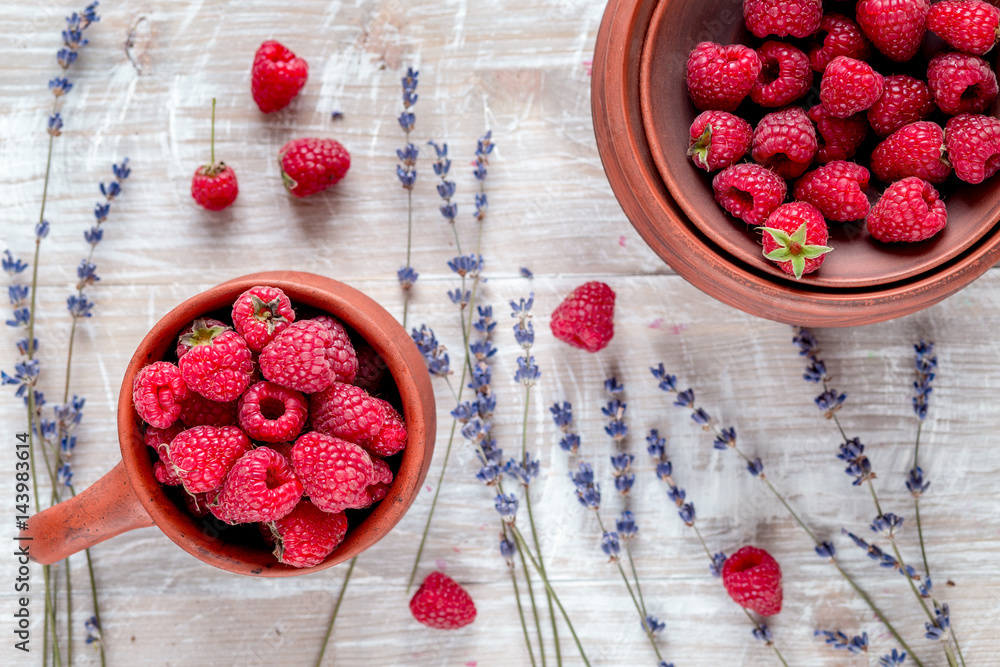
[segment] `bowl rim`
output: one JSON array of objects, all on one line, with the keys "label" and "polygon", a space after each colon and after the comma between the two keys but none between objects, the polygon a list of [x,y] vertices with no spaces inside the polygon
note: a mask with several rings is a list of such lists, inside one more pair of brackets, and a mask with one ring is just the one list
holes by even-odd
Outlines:
[{"label": "bowl rim", "polygon": [[[419,493],[431,461],[436,433],[436,409],[433,389],[424,359],[405,330],[382,306],[363,293],[331,278],[305,272],[271,271],[239,277],[193,295],[164,314],[139,343],[124,374],[118,404],[119,444],[131,487],[156,525],[177,545],[200,560],[230,572],[254,576],[292,576],[322,570],[350,559],[381,540],[401,519]],[[351,528],[341,545],[322,563],[302,569],[279,563],[270,552],[220,541],[170,499],[156,480],[132,400],[132,387],[136,373],[145,365],[160,360],[175,344],[177,333],[196,317],[221,308],[230,308],[241,292],[261,283],[282,289],[297,306],[309,306],[331,313],[364,338],[383,359],[399,391],[408,440],[388,494],[360,524]]]},{"label": "bowl rim", "polygon": [[921,310],[955,293],[981,275],[1000,258],[1000,223],[985,235],[982,242],[941,266],[938,271],[874,289],[833,289],[799,283],[789,285],[737,260],[713,244],[685,215],[661,179],[652,160],[641,117],[638,87],[638,70],[643,41],[631,38],[640,29],[644,39],[655,4],[642,0],[609,0],[598,33],[593,60],[591,100],[595,137],[602,163],[613,192],[630,222],[650,248],[680,276],[714,298],[750,314],[793,325],[845,327],[880,322]]}]

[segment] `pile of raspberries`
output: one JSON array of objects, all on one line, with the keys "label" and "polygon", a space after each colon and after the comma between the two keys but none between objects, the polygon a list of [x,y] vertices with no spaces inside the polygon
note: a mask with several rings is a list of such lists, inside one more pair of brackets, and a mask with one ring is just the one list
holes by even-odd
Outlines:
[{"label": "pile of raspberries", "polygon": [[[819,268],[828,252],[828,224],[864,219],[868,233],[879,242],[918,242],[932,237],[947,225],[947,207],[935,187],[951,176],[970,184],[979,184],[1000,169],[1000,120],[986,113],[998,94],[997,76],[983,57],[998,40],[1000,9],[982,0],[944,0],[933,5],[927,0],[860,0],[852,16],[848,3],[837,3],[834,12],[824,13],[822,0],[743,0],[745,27],[760,41],[757,47],[700,42],[689,54],[686,83],[698,115],[691,126],[690,156],[698,167],[715,174],[712,184],[716,200],[727,212],[762,231],[765,256],[796,277]],[[870,205],[868,189],[871,174],[885,186]],[[818,79],[818,103],[802,105],[814,86]],[[754,128],[744,117],[756,117],[764,113]]]},{"label": "pile of raspberries", "polygon": [[371,347],[329,314],[299,320],[288,297],[279,287],[255,286],[241,294],[232,306],[231,325],[208,316],[194,320],[178,335],[175,363],[164,359],[141,368],[133,382],[133,399],[136,411],[144,423],[144,442],[151,447],[155,479],[165,486],[180,486],[187,507],[197,518],[211,514],[227,524],[258,524],[280,563],[305,568],[322,562],[343,541],[349,526],[344,510],[366,508],[386,497],[394,475],[386,460],[406,447],[407,436],[403,417],[391,403],[378,397],[387,374],[384,362]]}]

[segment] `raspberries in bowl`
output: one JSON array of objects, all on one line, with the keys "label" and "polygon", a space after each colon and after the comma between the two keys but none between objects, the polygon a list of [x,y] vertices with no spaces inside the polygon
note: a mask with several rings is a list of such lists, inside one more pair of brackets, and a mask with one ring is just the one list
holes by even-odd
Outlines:
[{"label": "raspberries in bowl", "polygon": [[341,283],[309,273],[275,272],[239,278],[193,297],[166,315],[142,341],[126,373],[118,406],[124,464],[134,491],[153,520],[170,538],[198,558],[230,571],[259,576],[283,576],[325,568],[350,558],[382,538],[398,522],[419,490],[429,464],[435,431],[434,400],[426,368],[415,346],[395,319],[370,298]]},{"label": "raspberries in bowl", "polygon": [[[927,277],[947,268],[982,241],[992,243],[1000,213],[1000,190],[990,180],[1000,164],[1000,126],[996,76],[996,25],[1000,24],[1000,3],[979,1],[867,0],[856,4],[797,0],[756,0],[696,3],[667,0],[657,4],[644,35],[638,85],[642,125],[657,172],[686,218],[720,253],[768,281],[786,285],[795,278],[825,291],[877,289]],[[814,232],[812,218],[772,225],[766,223],[777,207],[796,202],[808,203],[824,215],[829,240]],[[813,248],[797,265],[813,269],[797,275],[788,257],[804,245]],[[788,235],[777,240],[781,250],[770,262],[763,252],[775,237],[764,226]],[[922,187],[892,187],[907,178],[920,178]],[[807,223],[804,242],[791,233]],[[783,183],[760,173],[759,166],[775,173]],[[713,136],[703,136],[710,123]]]}]

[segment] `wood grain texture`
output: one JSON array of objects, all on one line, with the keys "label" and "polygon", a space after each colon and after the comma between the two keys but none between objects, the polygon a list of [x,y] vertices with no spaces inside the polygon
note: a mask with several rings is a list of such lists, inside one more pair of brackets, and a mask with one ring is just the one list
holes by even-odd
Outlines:
[{"label": "wood grain texture", "polygon": [[[628,503],[641,527],[634,553],[649,611],[668,623],[659,643],[666,660],[682,665],[776,665],[773,655],[752,639],[746,618],[709,574],[704,552],[677,517],[645,453],[644,435],[653,427],[667,437],[677,481],[693,500],[709,547],[730,553],[747,542],[767,549],[781,562],[785,579],[785,610],[769,623],[791,666],[873,665],[875,661],[831,651],[812,635],[817,628],[870,633],[874,657],[891,649],[892,640],[771,496],[658,389],[647,368],[662,361],[722,425],[734,424],[748,453],[762,457],[768,475],[822,538],[835,540],[846,568],[872,593],[929,667],[947,664],[922,633],[924,618],[901,578],[878,568],[839,534],[841,526],[865,535],[875,509],[834,458],[840,435],[816,410],[787,326],[757,319],[708,298],[663,266],[627,223],[604,176],[593,139],[586,68],[603,6],[582,0],[438,0],[274,3],[141,1],[101,4],[102,18],[70,76],[77,86],[64,101],[65,133],[56,143],[48,218],[54,229],[43,245],[38,308],[43,390],[52,399],[61,393],[68,328],[64,302],[85,249],[81,236],[112,162],[128,154],[134,167],[94,257],[103,280],[90,292],[98,306],[77,335],[71,392],[88,397],[74,462],[77,489],[93,483],[120,460],[114,419],[121,377],[135,347],[153,323],[180,301],[221,281],[258,270],[293,268],[329,275],[361,289],[401,317],[402,303],[395,275],[405,256],[406,199],[395,178],[401,71],[411,64],[421,69],[415,143],[447,140],[452,152],[463,250],[474,245],[471,162],[476,137],[491,127],[497,144],[487,184],[491,206],[482,241],[489,281],[481,293],[500,321],[495,340],[496,438],[510,453],[519,447],[524,392],[512,380],[518,348],[509,329],[507,302],[535,292],[536,359],[543,374],[529,406],[528,445],[543,463],[532,493],[546,565],[594,665],[654,665],[656,661],[620,578],[600,551],[597,523],[576,501],[566,471],[577,460],[560,450],[547,406],[571,400],[583,442],[579,457],[592,462],[605,491],[602,516],[609,521],[625,506],[610,490],[610,441],[603,432],[603,381],[613,374],[626,385],[627,418],[638,480]],[[905,483],[916,423],[909,405],[913,343],[921,337],[937,341],[940,364],[920,456],[932,485],[921,507],[937,591],[948,604],[969,665],[991,665],[1000,653],[1000,505],[997,500],[1000,367],[1000,275],[990,272],[962,292],[921,313],[878,325],[816,332],[836,386],[849,394],[842,422],[868,445],[884,506],[909,518],[900,543],[909,562],[919,560]],[[282,580],[247,579],[206,566],[153,529],[143,528],[93,548],[110,665],[312,665],[345,568]],[[479,621],[461,632],[431,632],[411,620],[404,589],[446,445],[453,399],[445,384],[437,384],[439,442],[426,489],[393,533],[361,557],[344,602],[326,665],[527,665],[490,494],[475,479],[474,453],[457,441],[420,571],[441,567],[468,588],[479,606]],[[29,256],[44,172],[44,125],[63,16],[75,5],[44,2],[8,8],[1,17],[5,94],[0,117],[3,246]],[[411,296],[409,324],[431,324],[458,366],[462,344],[457,315],[444,292],[458,286],[444,263],[456,253],[451,231],[439,217],[428,148],[419,163],[412,265],[422,274]],[[335,136],[353,152],[352,172],[336,189],[301,202],[287,197],[276,174],[275,154],[286,139],[304,135]],[[616,338],[601,354],[589,355],[552,339],[548,315],[575,285],[597,277],[617,291]],[[290,109],[265,118],[249,97],[249,64],[257,44],[273,36],[310,61],[310,82]],[[207,157],[211,97],[218,97],[217,153],[238,172],[242,194],[231,209],[216,216],[198,209],[188,195],[190,175]],[[96,653],[82,642],[88,606],[85,559],[73,556],[75,663],[97,665]],[[0,664],[41,665],[41,570],[33,569],[33,650],[30,657],[0,645]],[[0,636],[11,638],[16,562],[0,556]],[[13,455],[0,462],[0,520],[13,537]],[[22,405],[8,394],[0,399],[6,453],[24,422]],[[2,368],[13,366],[15,333],[6,328],[0,338]],[[565,665],[581,664],[564,626],[560,628]],[[122,48],[132,28],[137,71]],[[531,281],[517,275],[521,265],[535,271]]]}]

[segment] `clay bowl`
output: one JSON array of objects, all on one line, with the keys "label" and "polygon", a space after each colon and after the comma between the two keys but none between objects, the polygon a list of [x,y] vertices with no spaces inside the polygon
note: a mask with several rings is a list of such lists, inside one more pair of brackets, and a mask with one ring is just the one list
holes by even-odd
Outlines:
[{"label": "clay bowl", "polygon": [[[592,107],[598,148],[611,186],[630,221],[651,248],[682,277],[712,296],[749,313],[788,323],[812,326],[850,326],[885,320],[920,310],[956,292],[987,270],[1000,256],[1000,192],[995,178],[973,189],[957,185],[948,192],[949,229],[964,230],[972,241],[950,234],[909,249],[881,249],[856,229],[843,230],[842,267],[833,262],[836,250],[812,279],[795,282],[762,258],[756,236],[719,209],[712,196],[709,179],[692,165],[685,154],[688,128],[696,113],[688,100],[683,77],[687,55],[694,44],[705,39],[724,42],[739,38],[742,30],[741,2],[687,3],[669,1],[610,0],[598,36],[593,68]],[[848,266],[848,259],[858,246],[855,267]],[[668,119],[653,118],[654,110]]]},{"label": "clay bowl", "polygon": [[[401,519],[420,490],[432,457],[436,426],[434,395],[425,363],[408,334],[386,310],[364,294],[337,281],[319,275],[286,271],[263,273],[238,278],[191,297],[166,314],[141,341],[126,370],[119,397],[118,426],[122,461],[92,486],[71,499],[33,516],[28,525],[32,557],[40,563],[51,563],[125,531],[155,524],[176,544],[200,560],[230,572],[258,576],[291,576],[324,569],[354,557],[383,538]],[[238,294],[259,283],[281,288],[298,308],[307,307],[332,314],[369,343],[385,362],[397,391],[408,434],[407,447],[389,461],[396,475],[387,496],[367,514],[347,515],[352,524],[343,543],[323,563],[309,568],[296,568],[279,563],[252,526],[229,528],[212,517],[194,519],[174,495],[174,486],[167,491],[154,478],[150,448],[144,444],[139,419],[132,404],[133,377],[145,365],[164,358],[175,345],[178,334],[192,319],[220,309],[230,309]]]}]

